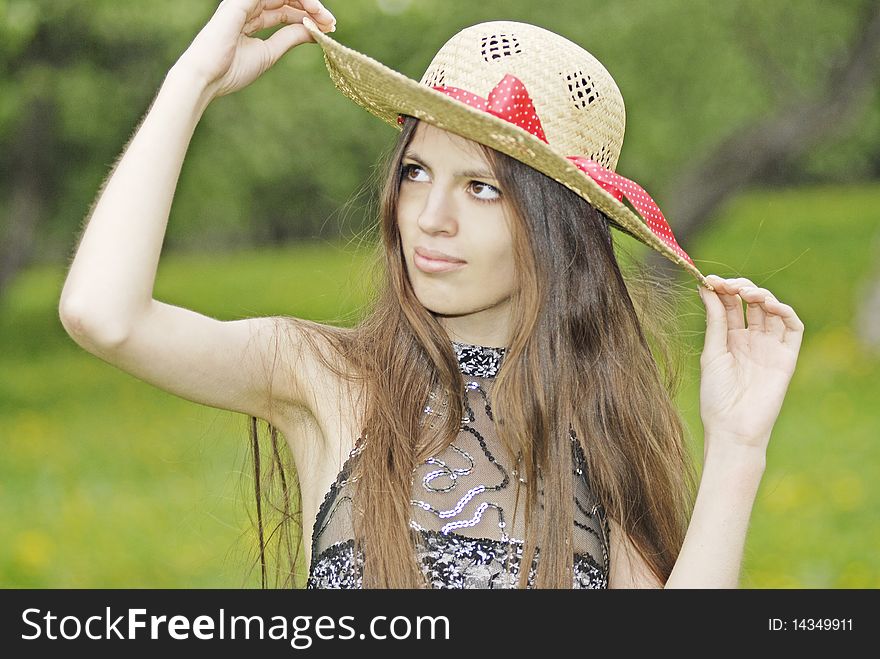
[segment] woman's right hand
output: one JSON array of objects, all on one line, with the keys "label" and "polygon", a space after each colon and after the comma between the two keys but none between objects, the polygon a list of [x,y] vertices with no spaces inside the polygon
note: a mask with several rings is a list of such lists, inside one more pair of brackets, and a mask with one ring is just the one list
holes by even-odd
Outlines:
[{"label": "woman's right hand", "polygon": [[[248,85],[265,72],[289,50],[300,44],[314,40],[302,24],[304,16],[310,17],[324,33],[335,30],[336,18],[317,0],[223,0],[212,17],[177,61],[174,69],[186,71],[204,84],[211,99],[228,94]],[[264,40],[249,36],[256,32],[281,24],[288,24]]]}]

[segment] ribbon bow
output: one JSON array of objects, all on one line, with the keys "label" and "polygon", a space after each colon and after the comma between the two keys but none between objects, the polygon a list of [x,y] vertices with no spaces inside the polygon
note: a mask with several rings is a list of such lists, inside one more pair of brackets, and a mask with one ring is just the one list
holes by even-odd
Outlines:
[{"label": "ribbon bow", "polygon": [[[542,141],[549,144],[531,98],[521,80],[508,73],[490,92],[486,99],[461,88],[443,85],[432,88],[469,105],[505,120],[524,129]],[[648,229],[666,245],[692,265],[693,261],[678,244],[665,218],[657,205],[647,192],[635,182],[622,176],[586,156],[567,156],[577,167],[618,200],[628,199],[644,220]],[[403,124],[403,115],[398,115],[398,124]]]}]

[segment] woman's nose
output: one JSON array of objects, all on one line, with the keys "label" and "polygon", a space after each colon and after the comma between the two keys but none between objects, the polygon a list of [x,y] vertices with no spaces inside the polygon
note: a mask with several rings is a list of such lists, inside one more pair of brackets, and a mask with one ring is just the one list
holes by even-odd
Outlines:
[{"label": "woman's nose", "polygon": [[456,204],[451,193],[440,186],[434,184],[426,196],[424,205],[419,216],[418,224],[423,231],[430,233],[444,232],[453,234],[457,231]]}]

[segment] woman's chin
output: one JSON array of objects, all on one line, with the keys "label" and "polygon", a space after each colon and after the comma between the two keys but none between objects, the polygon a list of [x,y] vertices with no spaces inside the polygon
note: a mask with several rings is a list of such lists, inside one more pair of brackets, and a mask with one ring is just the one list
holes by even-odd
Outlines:
[{"label": "woman's chin", "polygon": [[463,317],[483,311],[487,309],[486,305],[473,305],[469,306],[458,303],[445,303],[428,300],[421,300],[423,306],[435,316],[448,318]]},{"label": "woman's chin", "polygon": [[428,296],[417,296],[419,301],[425,309],[435,315],[442,316],[461,316],[473,313],[474,309],[452,301],[446,300],[441,300]]},{"label": "woman's chin", "polygon": [[436,316],[449,317],[454,317],[466,315],[472,312],[466,309],[463,309],[456,305],[431,304],[423,302],[423,306],[430,312]]}]

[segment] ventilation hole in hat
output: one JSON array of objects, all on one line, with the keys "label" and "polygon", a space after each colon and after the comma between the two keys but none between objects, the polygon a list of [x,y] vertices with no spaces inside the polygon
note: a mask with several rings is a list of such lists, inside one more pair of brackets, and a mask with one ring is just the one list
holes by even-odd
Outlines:
[{"label": "ventilation hole in hat", "polygon": [[609,169],[610,165],[610,155],[611,157],[610,149],[607,145],[603,145],[598,151],[594,151],[589,154],[589,158]]},{"label": "ventilation hole in hat", "polygon": [[582,108],[586,107],[598,99],[599,95],[591,78],[588,74],[584,75],[582,71],[578,71],[573,73],[564,74],[571,97],[576,107]]},{"label": "ventilation hole in hat", "polygon": [[430,87],[444,85],[445,83],[445,70],[441,68],[430,72],[427,77],[425,84]]},{"label": "ventilation hole in hat", "polygon": [[498,59],[515,55],[521,53],[520,45],[516,36],[512,34],[499,33],[497,34],[483,37],[481,41],[481,55],[485,61],[490,62]]}]

